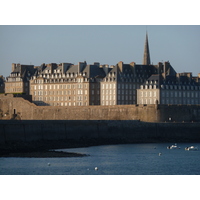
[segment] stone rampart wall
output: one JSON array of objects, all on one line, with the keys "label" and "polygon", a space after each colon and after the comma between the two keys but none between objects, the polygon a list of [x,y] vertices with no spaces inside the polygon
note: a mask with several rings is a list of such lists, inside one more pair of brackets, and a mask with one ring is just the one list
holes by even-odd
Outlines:
[{"label": "stone rampart wall", "polygon": [[68,107],[64,106],[60,107],[50,106],[38,106],[26,100],[21,97],[13,97],[11,94],[6,96],[0,95],[0,119],[8,120],[12,119],[27,120],[138,120],[148,122],[200,122],[200,105],[127,105],[105,106],[80,106],[74,107],[72,106]]},{"label": "stone rampart wall", "polygon": [[20,97],[14,98],[8,95],[2,98],[0,97],[0,102],[1,116],[0,114],[1,119],[15,119],[13,118],[24,120],[134,120],[149,121],[154,122],[158,121],[158,115],[159,115],[158,111],[154,105],[148,106],[129,105],[107,106],[91,106],[67,107],[63,106],[58,107],[52,106],[38,106]]},{"label": "stone rampart wall", "polygon": [[40,121],[34,120],[20,121],[0,120],[0,142],[1,146],[5,146],[9,144],[17,144],[17,143],[21,145],[25,143],[30,144],[35,142],[36,143],[40,141],[42,145],[45,145],[48,141],[52,141],[52,144],[57,141],[61,141],[66,143],[71,140],[80,142],[83,141],[110,141],[110,143],[117,141],[120,143],[149,142],[174,142],[172,143],[181,142],[200,142],[200,123],[151,123],[141,122],[129,120],[126,121],[110,120],[103,121],[99,120],[70,120],[64,121],[56,120],[48,120]]}]

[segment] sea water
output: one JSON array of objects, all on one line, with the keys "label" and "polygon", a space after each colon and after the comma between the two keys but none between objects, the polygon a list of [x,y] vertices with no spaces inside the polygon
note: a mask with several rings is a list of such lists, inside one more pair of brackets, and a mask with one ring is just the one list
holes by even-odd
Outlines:
[{"label": "sea water", "polygon": [[167,149],[167,146],[173,145],[170,143],[149,143],[147,144],[133,144],[111,145],[105,145],[82,148],[66,149],[62,149],[62,151],[87,154],[89,156],[83,157],[48,158],[33,158],[7,157],[0,158],[0,174],[3,175],[200,175],[200,151],[185,151],[185,148],[192,145],[200,147],[200,143],[193,144],[189,143],[181,143],[177,144],[181,149]]}]

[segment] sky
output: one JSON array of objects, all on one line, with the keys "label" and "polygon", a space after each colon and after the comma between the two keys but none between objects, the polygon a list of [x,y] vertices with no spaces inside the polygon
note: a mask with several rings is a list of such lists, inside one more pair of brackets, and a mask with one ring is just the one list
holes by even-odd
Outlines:
[{"label": "sky", "polygon": [[180,25],[93,25],[9,25],[0,25],[0,74],[6,76],[10,75],[12,63],[31,64],[37,66],[41,65],[43,63],[58,63],[67,62],[75,64],[79,62],[86,61],[89,65],[97,61],[101,64],[116,65],[120,60],[127,64],[133,62],[137,64],[142,64],[143,55],[146,32],[147,30],[148,34],[151,62],[154,64],[161,62],[169,61],[176,71],[177,73],[186,72],[192,72],[193,76],[197,76],[200,71],[199,62],[200,46],[200,42],[199,38],[200,34],[200,26],[186,25],[178,26]]}]

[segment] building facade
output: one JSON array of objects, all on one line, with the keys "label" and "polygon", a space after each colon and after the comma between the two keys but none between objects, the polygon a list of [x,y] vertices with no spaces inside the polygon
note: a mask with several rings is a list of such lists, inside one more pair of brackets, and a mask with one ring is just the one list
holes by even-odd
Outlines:
[{"label": "building facade", "polygon": [[100,82],[105,75],[104,70],[100,67],[99,63],[94,63],[93,65],[89,65],[85,62],[79,62],[77,66],[70,63],[53,64],[55,63],[42,66],[32,78],[30,81],[30,93],[32,96],[32,101],[37,105],[63,106],[81,106],[96,105],[100,105]]},{"label": "building facade", "polygon": [[119,62],[116,66],[112,66],[112,68],[109,68],[107,74],[101,83],[101,105],[123,105],[136,104],[137,102],[137,90],[143,82],[149,78],[153,73],[157,73],[157,66],[151,65],[138,65],[133,62],[129,64],[124,64],[123,62]]},{"label": "building facade", "polygon": [[[200,74],[196,77],[192,77],[192,73],[176,73],[171,66],[169,62],[165,62],[163,66],[164,70],[163,69],[163,73],[153,75],[143,83],[137,91],[137,104],[160,104],[181,105],[195,105],[200,104]],[[162,66],[162,64],[159,65]]]},{"label": "building facade", "polygon": [[13,63],[12,66],[12,70],[11,74],[7,77],[7,79],[5,83],[5,93],[23,93],[27,95],[30,94],[30,89],[29,91],[30,86],[30,82],[29,81],[33,75],[36,69],[35,70],[34,65],[25,65],[17,64]]}]

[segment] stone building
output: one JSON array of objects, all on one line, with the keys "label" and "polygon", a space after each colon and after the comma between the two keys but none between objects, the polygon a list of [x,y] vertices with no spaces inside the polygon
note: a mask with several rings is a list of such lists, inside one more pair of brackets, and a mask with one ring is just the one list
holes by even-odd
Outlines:
[{"label": "stone building", "polygon": [[144,47],[143,64],[137,64],[133,62],[129,64],[125,64],[121,61],[114,66],[102,65],[96,62],[89,65],[85,62],[80,62],[76,65],[69,63],[65,63],[55,64],[57,63],[43,64],[40,66],[12,64],[12,71],[5,83],[5,93],[21,94],[32,95],[32,102],[40,106],[79,106],[100,105],[104,106],[121,105],[146,104],[200,104],[200,73],[198,77],[192,77],[192,73],[182,73],[178,74],[170,64],[169,62],[159,63],[156,65],[151,64],[148,37],[147,32]]},{"label": "stone building", "polygon": [[156,74],[154,74],[148,79],[143,83],[137,91],[137,104],[156,104],[187,105],[195,105],[200,104],[200,73],[198,77],[192,77],[192,73],[176,73],[174,69],[171,66],[169,62],[165,62],[164,64],[160,63],[159,64],[160,73]]},{"label": "stone building", "polygon": [[33,75],[36,69],[35,70],[34,65],[25,65],[17,64],[13,63],[12,66],[12,70],[11,74],[7,77],[7,79],[5,83],[5,93],[18,93],[22,94],[23,93],[27,95],[30,93],[29,88],[29,81]]},{"label": "stone building", "polygon": [[120,105],[137,104],[137,89],[139,89],[141,84],[149,78],[152,74],[156,74],[159,73],[159,69],[157,65],[151,65],[150,62],[150,54],[148,40],[148,36],[146,33],[146,38],[144,47],[143,64],[137,64],[133,62],[129,64],[124,64],[123,62],[119,62],[116,66],[112,66],[112,68],[107,69],[106,77],[105,77],[101,83],[101,105]]},{"label": "stone building", "polygon": [[119,105],[136,104],[137,96],[137,90],[143,82],[149,78],[153,73],[157,73],[157,69],[156,66],[150,65],[140,65],[136,64],[133,62],[129,64],[124,64],[123,62],[119,62],[116,66],[114,66],[108,70],[106,77],[102,80],[101,85],[101,105]]},{"label": "stone building", "polygon": [[81,106],[96,105],[100,105],[100,82],[105,75],[104,69],[100,67],[99,63],[94,63],[93,65],[89,65],[85,62],[79,62],[77,66],[70,63],[52,64],[43,65],[39,67],[36,73],[30,81],[30,93],[32,97],[33,102],[37,105],[65,106]]},{"label": "stone building", "polygon": [[5,79],[1,74],[0,77],[0,93],[5,93]]}]

